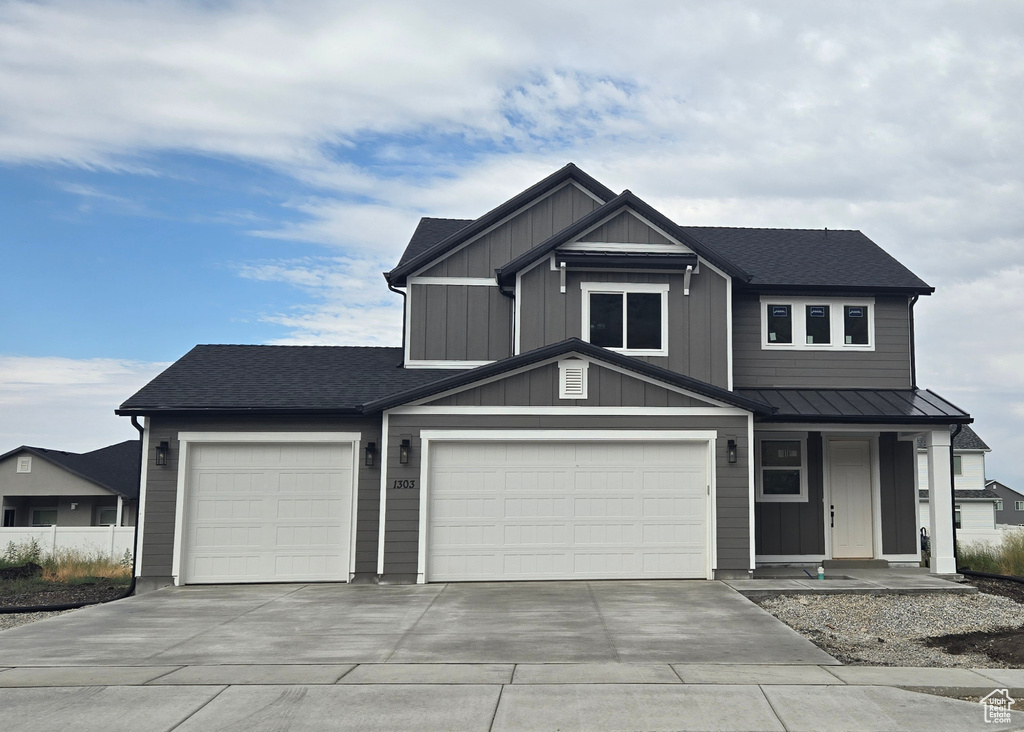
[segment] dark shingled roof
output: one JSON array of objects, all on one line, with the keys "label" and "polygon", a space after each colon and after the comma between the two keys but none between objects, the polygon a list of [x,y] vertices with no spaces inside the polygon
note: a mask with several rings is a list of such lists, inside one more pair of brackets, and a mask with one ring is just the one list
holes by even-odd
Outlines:
[{"label": "dark shingled roof", "polygon": [[838,287],[873,291],[888,290],[910,291],[926,294],[935,290],[859,231],[835,230],[774,229],[682,226],[683,230],[720,253],[722,257],[734,263],[752,276],[749,287],[834,288]]},{"label": "dark shingled roof", "polygon": [[[991,450],[969,425],[964,424],[961,432],[953,438],[953,446],[954,450],[978,450],[987,451]],[[918,449],[925,449],[926,446],[924,437],[918,437],[916,442]],[[954,431],[955,426],[951,426],[949,430]]]},{"label": "dark shingled roof", "polygon": [[408,261],[425,251],[435,244],[456,233],[471,223],[473,219],[457,219],[422,217],[402,256],[398,266],[402,266]]},{"label": "dark shingled roof", "polygon": [[1,461],[18,453],[27,452],[112,492],[133,500],[138,498],[139,484],[140,440],[129,440],[85,453],[76,453],[45,448],[23,446],[0,456]]},{"label": "dark shingled roof", "polygon": [[969,422],[972,417],[930,390],[862,389],[736,389],[737,393],[769,404],[777,410],[769,421],[782,422],[814,422],[919,424],[944,424]]},{"label": "dark shingled roof", "polygon": [[[928,294],[935,290],[859,231],[688,226],[677,226],[666,219],[662,223],[684,242],[691,237],[700,245],[695,248],[710,261],[737,275],[741,282],[749,277],[745,285],[756,289],[810,291],[817,289]],[[422,257],[416,266],[422,266],[430,260],[428,252],[436,246],[435,257],[439,257],[463,240],[494,222],[498,214],[505,215],[515,206],[549,188],[553,180],[560,180],[570,174],[588,182],[607,201],[613,200],[610,191],[597,189],[598,183],[571,164],[477,220],[422,218],[396,268],[388,275],[390,280],[402,286],[412,260]],[[615,198],[635,197],[627,191]],[[502,269],[517,269],[511,261]],[[562,232],[557,232],[548,242],[554,242]]]},{"label": "dark shingled roof", "polygon": [[[994,500],[999,499],[999,496],[989,488],[979,490],[954,490],[954,496],[956,500],[968,500],[972,499],[979,500]],[[919,499],[927,499],[929,495],[929,490],[919,490]]]},{"label": "dark shingled roof", "polygon": [[402,360],[402,349],[381,347],[221,345],[198,345],[120,406],[116,413],[123,415],[196,410],[286,412],[290,411],[359,412],[363,403],[451,375],[451,370],[398,368]]}]

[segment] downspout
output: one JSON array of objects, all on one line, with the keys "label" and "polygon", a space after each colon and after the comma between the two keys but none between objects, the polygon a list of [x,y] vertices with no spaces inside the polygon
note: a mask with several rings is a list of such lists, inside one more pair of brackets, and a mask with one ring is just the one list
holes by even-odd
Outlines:
[{"label": "downspout", "polygon": [[954,458],[954,445],[956,437],[962,432],[963,424],[957,424],[955,430],[951,433],[950,448],[949,466],[951,485],[951,506],[952,528],[953,547],[954,567],[958,567],[957,528],[956,525],[956,508]]},{"label": "downspout", "polygon": [[[128,597],[134,594],[136,587],[136,561],[138,545],[139,517],[138,504],[136,508],[135,527],[133,542],[131,577],[130,584],[123,593],[113,598],[96,602],[88,602],[68,603],[56,605],[0,607],[0,614],[10,614],[59,611],[77,609],[92,605],[103,604]],[[141,480],[143,461],[146,457],[143,453],[144,445],[144,429],[138,422],[134,414],[131,418],[132,425],[139,431],[140,439],[139,474]]]},{"label": "downspout", "polygon": [[403,291],[395,288],[387,278],[387,273],[384,274],[388,288],[393,292],[400,294],[403,298],[402,336],[402,361],[397,365],[398,369],[404,366],[404,359],[406,351],[406,309],[408,306],[407,294]]},{"label": "downspout", "polygon": [[510,348],[509,353],[515,355],[515,291],[507,292],[501,284],[496,270],[495,275],[495,280],[498,284],[498,289],[500,293],[513,301],[510,314],[512,323],[509,331],[510,335]]},{"label": "downspout", "polygon": [[910,362],[912,385],[913,390],[917,391],[916,370],[916,354],[915,331],[914,307],[920,296],[916,293],[910,301],[909,308],[909,326],[910,348]]}]

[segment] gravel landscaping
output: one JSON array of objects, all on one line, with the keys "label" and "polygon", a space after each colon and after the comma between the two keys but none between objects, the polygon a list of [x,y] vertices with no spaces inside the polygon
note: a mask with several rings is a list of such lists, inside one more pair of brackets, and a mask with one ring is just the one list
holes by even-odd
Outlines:
[{"label": "gravel landscaping", "polygon": [[[862,665],[983,668],[1004,668],[1022,665],[1013,661],[1013,656],[992,658],[984,649],[983,636],[987,635],[1003,646],[1024,644],[1024,606],[1008,598],[980,592],[974,595],[944,594],[908,595],[790,595],[759,599],[759,605],[845,664]],[[973,643],[948,644],[944,636],[972,633]],[[939,648],[927,644],[941,638]],[[948,652],[943,644],[953,647],[954,652]]]},{"label": "gravel landscaping", "polygon": [[0,632],[37,621],[75,611],[73,610],[65,610],[63,611],[54,611],[27,613],[0,614]]}]

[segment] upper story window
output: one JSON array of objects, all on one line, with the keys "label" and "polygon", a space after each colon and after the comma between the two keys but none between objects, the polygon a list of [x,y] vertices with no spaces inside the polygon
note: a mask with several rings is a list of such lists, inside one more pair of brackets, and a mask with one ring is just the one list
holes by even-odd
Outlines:
[{"label": "upper story window", "polygon": [[874,301],[870,299],[841,299],[837,298],[799,299],[784,297],[761,296],[762,319],[762,348],[786,350],[874,350]]},{"label": "upper story window", "polygon": [[622,283],[582,282],[581,286],[582,292],[582,332],[584,340],[596,345],[631,355],[646,356],[667,356],[667,312],[669,284],[665,283]]}]

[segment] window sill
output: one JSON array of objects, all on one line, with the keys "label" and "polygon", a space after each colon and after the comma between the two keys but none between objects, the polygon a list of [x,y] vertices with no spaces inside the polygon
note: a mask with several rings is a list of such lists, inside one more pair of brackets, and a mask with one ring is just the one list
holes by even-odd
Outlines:
[{"label": "window sill", "polygon": [[807,503],[808,499],[806,495],[771,495],[767,496],[761,495],[757,495],[755,498],[756,502],[765,503]]}]

